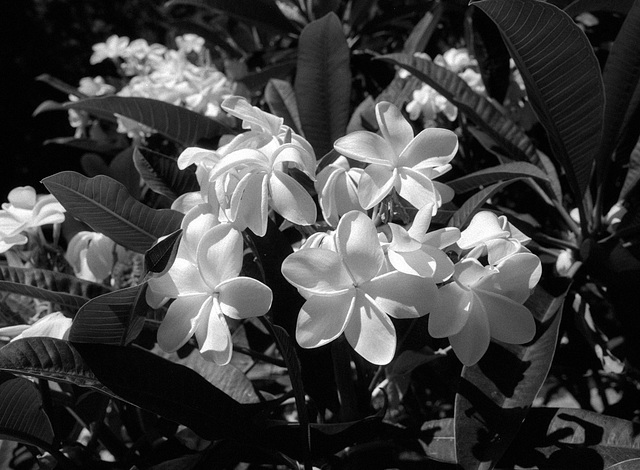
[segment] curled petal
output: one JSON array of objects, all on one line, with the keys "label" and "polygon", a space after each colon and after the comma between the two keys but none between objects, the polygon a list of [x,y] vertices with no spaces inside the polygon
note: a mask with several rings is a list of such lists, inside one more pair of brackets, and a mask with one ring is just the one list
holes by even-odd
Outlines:
[{"label": "curled petal", "polygon": [[202,164],[213,167],[220,159],[220,155],[214,151],[197,147],[187,147],[180,155],[177,160],[178,169],[183,170],[193,164],[200,165]]},{"label": "curled petal", "polygon": [[346,170],[333,165],[329,165],[317,175],[315,186],[318,195],[319,203],[325,220],[333,227],[337,225],[339,218],[339,214],[337,206],[337,191],[336,186],[339,179],[344,177]]},{"label": "curled petal", "polygon": [[157,339],[159,345],[165,352],[174,352],[184,345],[191,337],[197,329],[198,322],[208,315],[211,308],[211,297],[207,295],[196,295],[192,296],[187,296],[176,299],[169,307],[165,316],[158,330]]},{"label": "curled petal", "polygon": [[483,266],[477,259],[471,258],[465,258],[455,265],[455,278],[458,283],[467,288],[471,288],[479,284],[481,281],[486,282],[497,273],[497,271],[488,267]]},{"label": "curled petal", "polygon": [[371,208],[383,200],[392,190],[397,180],[396,171],[390,167],[377,165],[370,165],[365,170],[361,176],[358,189],[358,197],[360,205],[367,210]]},{"label": "curled petal", "polygon": [[20,186],[22,187],[17,187],[11,190],[8,195],[8,200],[10,205],[18,209],[32,210],[36,204],[37,198],[36,192],[34,188],[30,186]]},{"label": "curled petal", "polygon": [[438,290],[433,280],[407,274],[397,271],[392,271],[375,278],[360,287],[364,290],[382,311],[395,318],[415,318],[426,315],[438,304]]},{"label": "curled petal", "polygon": [[537,284],[541,278],[542,270],[540,259],[536,255],[529,253],[518,253],[504,259],[496,266],[498,273],[491,280],[495,287],[491,290],[522,304],[529,296],[532,290]]},{"label": "curled petal", "polygon": [[384,262],[384,253],[380,245],[374,223],[363,213],[356,211],[351,211],[342,217],[336,230],[338,252],[355,283],[360,284],[370,280],[378,273]]},{"label": "curled petal", "polygon": [[458,242],[458,246],[464,250],[472,248],[488,240],[500,238],[506,238],[510,235],[508,231],[503,230],[498,220],[498,218],[494,213],[487,211],[480,211],[472,219],[468,227],[461,232],[461,236]]},{"label": "curled petal", "polygon": [[0,211],[0,237],[13,236],[17,234],[21,231],[28,227],[25,221],[19,219],[12,214],[8,212],[4,211]]},{"label": "curled petal", "polygon": [[427,128],[420,132],[406,147],[399,157],[399,164],[408,167],[412,167],[419,165],[422,167],[436,167],[447,164],[452,160],[456,153],[458,148],[458,139],[454,132],[446,129],[436,128]]},{"label": "curled petal", "polygon": [[460,332],[449,337],[450,343],[456,355],[465,366],[471,366],[476,364],[486,352],[489,346],[490,340],[490,329],[487,315],[483,308],[479,305],[474,305],[466,323]]},{"label": "curled petal", "polygon": [[392,234],[392,240],[388,249],[399,252],[412,252],[421,248],[421,244],[410,236],[410,234],[402,227],[393,223],[388,224]]},{"label": "curled petal", "polygon": [[272,206],[275,211],[294,224],[303,225],[310,225],[316,222],[317,214],[317,210],[314,201],[304,187],[290,176],[280,171],[274,170],[269,179],[269,186]]},{"label": "curled petal", "polygon": [[429,266],[433,268],[433,272],[431,275],[432,279],[437,283],[443,282],[451,277],[454,272],[454,265],[450,258],[440,249],[426,244],[422,246],[421,251],[426,254],[433,260],[429,262]]},{"label": "curled petal", "polygon": [[297,168],[309,176],[312,180],[315,179],[315,168],[316,164],[314,154],[303,148],[295,144],[283,144],[275,151],[271,157],[273,161],[272,166],[285,163],[285,162],[294,164]]},{"label": "curled petal", "polygon": [[289,255],[284,261],[281,269],[284,277],[295,287],[304,289],[309,292],[322,295],[343,293],[353,286],[353,282],[346,270],[338,253],[320,248],[311,248],[298,251]]},{"label": "curled petal", "polygon": [[23,245],[28,242],[28,238],[21,234],[16,234],[14,235],[1,237],[0,242],[0,253],[4,253],[14,246],[19,245]]},{"label": "curled petal", "polygon": [[439,304],[433,308],[430,314],[428,328],[430,335],[435,338],[442,338],[451,336],[459,332],[467,322],[472,310],[475,306],[473,292],[463,289],[456,281],[442,286],[439,290]]},{"label": "curled petal", "polygon": [[350,290],[342,294],[334,296],[310,296],[301,309],[297,320],[296,333],[296,339],[299,345],[304,348],[313,348],[322,346],[334,340],[342,334],[350,318],[355,301],[354,290]]},{"label": "curled petal", "polygon": [[209,308],[209,315],[203,315],[202,320],[198,324],[195,333],[200,352],[204,359],[215,363],[219,365],[225,365],[229,363],[232,355],[232,340],[229,329],[216,297],[212,297],[207,303]]},{"label": "curled petal", "polygon": [[48,224],[61,223],[65,220],[64,208],[53,195],[47,195],[39,198],[33,209],[32,216],[28,224],[32,227],[35,227]]},{"label": "curled petal", "polygon": [[508,298],[492,293],[478,291],[477,294],[487,314],[490,327],[490,331],[491,337],[503,342],[511,344],[523,344],[532,340],[535,334],[536,330],[535,322],[531,313],[526,307]]},{"label": "curled petal", "polygon": [[455,227],[448,227],[430,232],[423,236],[420,240],[423,244],[437,248],[444,249],[451,246],[459,240],[460,236],[460,230]]},{"label": "curled petal", "polygon": [[172,203],[171,208],[172,209],[185,214],[191,209],[197,205],[205,202],[202,195],[199,190],[192,192],[186,193],[180,196]]},{"label": "curled petal", "polygon": [[412,224],[408,231],[409,235],[414,239],[422,242],[430,226],[431,221],[434,214],[434,203],[427,203],[419,209],[415,216]]},{"label": "curled petal", "polygon": [[395,162],[397,157],[391,144],[382,137],[369,131],[356,131],[338,139],[334,144],[334,148],[340,153],[345,156],[362,162],[387,166],[391,167]]},{"label": "curled petal", "polygon": [[375,108],[377,121],[382,135],[386,141],[390,144],[394,151],[395,155],[400,155],[403,151],[410,143],[414,137],[413,128],[403,116],[399,109],[391,103],[383,101],[377,104]]},{"label": "curled petal", "polygon": [[198,268],[203,279],[209,287],[209,292],[213,292],[217,290],[220,283],[228,279],[236,277],[240,271],[242,267],[243,240],[240,232],[228,224],[223,224],[215,227],[206,232],[198,244],[197,253],[197,258]]},{"label": "curled petal", "polygon": [[239,227],[248,227],[255,235],[262,236],[266,233],[268,212],[268,178],[266,173],[261,173],[257,174],[250,174],[241,180],[233,193],[231,201],[231,213],[233,217],[234,224]]},{"label": "curled petal", "polygon": [[223,282],[218,286],[220,307],[222,312],[228,317],[236,319],[241,319],[255,317],[263,315],[267,313],[271,306],[273,296],[271,289],[258,280],[247,277],[236,277]]},{"label": "curled petal", "polygon": [[248,148],[244,148],[225,155],[214,167],[209,174],[209,181],[212,182],[229,171],[239,168],[243,166],[248,166],[257,170],[255,171],[268,171],[270,168],[268,157],[262,152],[258,150]]},{"label": "curled petal", "polygon": [[398,170],[399,180],[396,185],[397,193],[415,207],[419,209],[428,204],[433,204],[435,208],[441,204],[432,181],[420,173],[409,168],[401,168]]},{"label": "curled petal", "polygon": [[250,127],[253,129],[258,128],[273,135],[277,135],[284,121],[283,118],[267,113],[258,108],[253,106],[244,98],[240,96],[229,96],[222,102],[221,107],[229,114],[243,120],[243,125],[246,129]]}]

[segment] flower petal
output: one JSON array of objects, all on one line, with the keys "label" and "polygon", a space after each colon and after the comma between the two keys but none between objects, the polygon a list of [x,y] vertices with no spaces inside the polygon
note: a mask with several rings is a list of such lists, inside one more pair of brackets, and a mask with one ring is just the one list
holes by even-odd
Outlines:
[{"label": "flower petal", "polygon": [[311,179],[315,179],[315,170],[316,164],[314,154],[296,144],[282,144],[278,148],[271,157],[272,159],[272,167],[285,163],[285,162],[294,164],[298,169],[308,175]]},{"label": "flower petal", "polygon": [[490,341],[490,329],[487,314],[478,302],[474,302],[473,308],[469,315],[468,320],[460,332],[449,337],[450,343],[456,355],[465,366],[471,366],[476,364],[482,357],[488,349]]},{"label": "flower petal", "polygon": [[255,279],[247,277],[236,277],[223,282],[218,286],[220,307],[223,313],[230,318],[241,319],[260,316],[266,314],[271,306],[273,296],[271,289],[261,282]]},{"label": "flower petal", "polygon": [[240,232],[227,223],[214,227],[204,234],[198,245],[197,252],[197,258],[198,268],[203,279],[209,287],[209,292],[216,291],[220,283],[228,279],[236,277],[239,273],[242,267],[243,240]]},{"label": "flower petal", "polygon": [[258,150],[248,148],[244,148],[225,155],[214,167],[209,174],[209,181],[212,182],[229,171],[242,166],[248,166],[263,171],[268,171],[270,168],[268,157],[262,152]]},{"label": "flower petal", "polygon": [[380,245],[374,223],[363,213],[356,211],[351,211],[343,216],[338,225],[336,232],[338,252],[354,281],[358,284],[371,280],[377,274],[384,262],[384,253]]},{"label": "flower petal", "polygon": [[353,289],[339,295],[333,296],[320,296],[312,295],[302,307],[298,316],[296,330],[296,339],[299,345],[304,348],[313,348],[322,346],[334,340],[342,334],[350,317],[355,299],[355,290]]},{"label": "flower petal", "polygon": [[540,259],[535,255],[531,253],[517,253],[501,261],[496,267],[498,271],[496,275],[491,281],[495,282],[499,294],[507,297],[519,303],[523,303],[529,296],[532,290],[537,284],[541,277],[542,269]]},{"label": "flower petal", "polygon": [[399,179],[396,188],[400,196],[406,200],[415,207],[419,209],[428,204],[432,204],[436,207],[440,206],[440,202],[436,192],[432,181],[420,173],[409,168],[398,168]]},{"label": "flower petal", "polygon": [[452,160],[456,153],[458,148],[458,139],[454,132],[446,129],[438,128],[427,128],[422,131],[410,142],[399,156],[398,161],[400,165],[407,167],[413,167],[419,164],[423,167],[435,167],[447,164]]},{"label": "flower petal", "polygon": [[363,293],[358,293],[355,298],[352,313],[344,331],[346,338],[355,351],[372,364],[385,365],[391,362],[395,354],[396,344],[396,334],[395,329],[388,315],[383,312],[370,298]]},{"label": "flower petal", "polygon": [[392,234],[392,240],[388,249],[399,252],[413,252],[421,248],[421,243],[414,239],[404,227],[394,223],[389,223],[388,226]]},{"label": "flower petal", "polygon": [[203,315],[208,315],[211,305],[211,297],[207,295],[192,295],[178,298],[170,305],[164,318],[158,330],[157,337],[158,344],[165,352],[173,352],[177,350],[181,347],[189,340],[196,330],[199,321],[202,321]]},{"label": "flower petal", "polygon": [[300,225],[310,225],[316,222],[317,214],[316,205],[311,197],[304,187],[290,176],[278,170],[274,170],[269,179],[269,185],[272,208],[290,222]]},{"label": "flower petal", "polygon": [[205,360],[214,362],[219,365],[225,365],[229,363],[232,355],[232,340],[228,326],[215,296],[207,304],[210,309],[208,317],[203,316],[203,320],[208,319],[198,323],[195,333],[198,343],[200,352]]},{"label": "flower petal", "polygon": [[334,144],[334,148],[341,154],[352,159],[367,163],[387,166],[391,166],[396,160],[396,155],[393,148],[389,142],[379,135],[368,131],[356,131],[338,139]]},{"label": "flower petal", "polygon": [[212,208],[210,204],[204,203],[191,208],[185,215],[182,221],[181,226],[183,230],[182,237],[180,242],[182,247],[184,247],[191,260],[195,262],[197,249],[199,243],[203,237],[210,229],[219,224],[218,216],[212,212]]},{"label": "flower petal", "polygon": [[532,314],[526,307],[504,296],[486,292],[476,291],[478,297],[482,303],[487,314],[490,327],[490,331],[491,337],[503,342],[511,344],[523,344],[532,340],[536,331],[536,325]]},{"label": "flower petal", "polygon": [[360,205],[365,209],[370,209],[381,201],[390,193],[394,186],[397,178],[396,171],[389,167],[377,165],[370,165],[365,170],[361,176],[358,188],[358,197]]},{"label": "flower petal", "polygon": [[231,202],[231,211],[235,225],[239,227],[247,227],[255,234],[259,236],[264,236],[266,232],[268,213],[268,179],[266,173],[248,175],[246,181],[243,177],[244,184],[238,184],[238,186],[234,191]]},{"label": "flower petal", "polygon": [[354,285],[346,270],[338,253],[324,249],[316,248],[311,248],[298,251],[289,255],[282,264],[282,274],[294,287],[304,289],[309,292],[322,295],[339,293],[343,293]]},{"label": "flower petal", "polygon": [[196,264],[184,258],[177,256],[173,264],[167,273],[159,277],[150,279],[149,282],[149,288],[155,292],[164,296],[174,298],[179,296],[188,295],[203,294],[209,292],[209,288],[202,278]]},{"label": "flower petal", "polygon": [[403,116],[399,109],[391,103],[384,101],[377,103],[375,108],[377,121],[379,125],[380,131],[385,140],[390,144],[393,149],[396,156],[399,156],[410,143],[414,137],[413,128]]},{"label": "flower petal", "polygon": [[187,147],[180,155],[177,160],[178,169],[183,170],[193,164],[199,165],[204,162],[206,164],[212,166],[220,160],[220,155],[214,151],[197,147]]},{"label": "flower petal", "polygon": [[428,331],[431,336],[435,338],[442,338],[450,336],[459,332],[467,322],[473,305],[473,294],[469,291],[464,289],[454,281],[441,287],[438,292],[439,302],[432,310],[429,317]]},{"label": "flower petal", "polygon": [[438,305],[438,289],[432,279],[427,279],[397,271],[393,271],[377,277],[359,287],[370,296],[379,308],[387,314],[395,318],[416,318],[425,315]]},{"label": "flower petal", "polygon": [[474,216],[466,229],[461,232],[461,236],[457,243],[460,248],[464,250],[469,249],[482,243],[488,240],[500,238],[506,238],[510,235],[508,231],[503,230],[499,222],[498,218],[494,213],[487,211],[481,211]]}]

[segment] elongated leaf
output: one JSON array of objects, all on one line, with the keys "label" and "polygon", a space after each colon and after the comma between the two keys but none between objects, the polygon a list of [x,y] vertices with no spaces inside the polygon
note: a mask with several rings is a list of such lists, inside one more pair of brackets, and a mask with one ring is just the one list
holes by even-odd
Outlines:
[{"label": "elongated leaf", "polygon": [[[89,98],[60,105],[62,109],[72,109],[86,111],[99,117],[112,116],[118,114],[145,125],[183,146],[192,146],[204,139],[214,139],[219,137],[223,134],[230,134],[234,132],[225,125],[205,116],[176,105],[153,99],[136,97],[107,96],[105,97]],[[39,113],[49,109],[39,107],[35,113]]]},{"label": "elongated leaf", "polygon": [[[50,100],[47,100],[43,102],[34,110],[33,115],[34,117],[42,113],[52,111],[68,111],[70,103],[61,103]],[[94,116],[109,122],[116,123],[117,121],[115,116],[110,112],[98,109],[95,109],[90,112]]]},{"label": "elongated leaf", "polygon": [[528,96],[533,108],[546,130],[556,157],[564,168],[570,185],[576,197],[581,199],[588,186],[596,153],[602,137],[604,102],[604,90],[598,62],[586,36],[567,14],[550,4],[533,0],[485,0],[473,4],[484,11],[497,25],[525,83]]},{"label": "elongated leaf", "polygon": [[584,12],[607,11],[625,14],[628,12],[635,0],[576,0],[565,7],[564,10],[570,17],[574,18],[578,15]]},{"label": "elongated leaf", "polygon": [[531,177],[545,183],[549,181],[547,175],[537,167],[531,164],[524,162],[517,162],[513,163],[509,163],[481,170],[446,183],[459,194],[464,192],[501,181],[509,180],[515,178]]},{"label": "elongated leaf", "polygon": [[88,97],[84,93],[80,92],[77,88],[70,85],[59,79],[48,74],[42,74],[34,78],[38,81],[46,83],[52,87],[66,94],[75,96],[81,99]]},{"label": "elongated leaf", "polygon": [[291,59],[268,66],[259,71],[250,73],[238,80],[238,81],[242,83],[251,91],[262,91],[269,81],[273,79],[285,79],[291,75],[296,66],[296,59]]},{"label": "elongated leaf", "polygon": [[173,232],[179,228],[183,215],[175,211],[167,209],[154,210],[132,198],[121,184],[107,176],[97,176],[93,178],[87,178],[80,174],[70,171],[64,171],[41,180],[49,191],[53,194],[69,213],[86,223],[95,230],[106,235],[119,244],[136,252],[143,253],[152,246],[159,237]]},{"label": "elongated leaf", "polygon": [[69,341],[80,343],[96,343],[123,346],[132,342],[138,335],[143,328],[147,312],[151,310],[146,303],[144,296],[147,284],[139,285],[123,289],[97,297],[86,303],[75,316],[69,334]]},{"label": "elongated leaf", "polygon": [[436,0],[430,10],[426,12],[424,16],[412,30],[403,47],[403,53],[410,54],[424,51],[431,37],[436,30],[441,19],[444,8],[442,2]]},{"label": "elongated leaf", "polygon": [[492,469],[509,446],[548,374],[555,351],[561,316],[561,308],[566,292],[558,297],[552,296],[539,285],[525,304],[537,320],[537,331],[534,340],[526,345],[511,345],[492,343],[487,353],[476,366],[463,368],[459,389],[455,403],[455,429],[457,462],[463,469]]},{"label": "elongated leaf", "polygon": [[44,411],[40,394],[32,382],[20,377],[16,377],[6,372],[0,372],[0,438],[16,441],[45,448],[53,444],[54,438],[53,430],[48,417]]},{"label": "elongated leaf", "polygon": [[515,464],[529,469],[533,463],[537,468],[599,468],[607,470],[636,470],[640,465],[640,439],[636,423],[622,419],[578,409],[534,408],[529,413],[516,439],[500,464],[506,468],[512,468]]},{"label": "elongated leaf", "polygon": [[153,191],[164,196],[173,201],[179,196],[186,193],[199,190],[199,185],[194,171],[188,168],[183,171],[179,170],[176,159],[148,149],[140,147],[136,147],[132,157],[136,168],[141,176]]},{"label": "elongated leaf", "polygon": [[380,59],[400,66],[435,89],[456,106],[505,149],[509,157],[514,160],[530,162],[539,166],[538,158],[533,145],[522,129],[504,115],[488,100],[475,92],[456,74],[438,65],[427,59],[400,54],[383,55]]},{"label": "elongated leaf", "polygon": [[272,113],[284,119],[284,124],[290,126],[295,133],[301,133],[302,126],[300,120],[300,115],[294,90],[290,83],[284,80],[276,79],[270,79],[265,90],[265,99]]},{"label": "elongated leaf", "polygon": [[51,271],[33,268],[22,268],[0,265],[0,290],[14,293],[52,302],[73,313],[91,298],[105,293],[110,290],[103,285],[81,280],[74,276]]},{"label": "elongated leaf", "polygon": [[349,118],[351,85],[350,53],[339,18],[335,14],[331,13],[311,23],[304,28],[299,39],[297,71],[294,87],[299,108],[302,130],[318,156],[324,155],[332,149],[334,141],[345,134]]},{"label": "elongated leaf", "polygon": [[213,49],[212,45],[223,50],[231,59],[241,59],[242,53],[229,37],[228,33],[214,23],[206,24],[201,21],[190,19],[179,19],[170,21],[169,24],[181,33],[189,33],[196,34],[204,38],[209,49]]},{"label": "elongated leaf", "polygon": [[271,0],[171,0],[164,5],[169,8],[179,5],[190,5],[210,9],[230,16],[263,29],[280,31],[287,33],[295,33],[299,31],[294,24],[290,22],[278,7],[275,1]]},{"label": "elongated leaf", "polygon": [[160,275],[165,273],[172,265],[174,261],[182,234],[182,229],[179,229],[156,243],[145,254],[145,269],[150,272],[155,273]]},{"label": "elongated leaf", "polygon": [[87,138],[63,137],[55,138],[44,141],[43,145],[59,145],[73,148],[88,152],[92,152],[113,157],[114,156],[122,151],[122,147],[109,143],[99,142],[95,140]]}]

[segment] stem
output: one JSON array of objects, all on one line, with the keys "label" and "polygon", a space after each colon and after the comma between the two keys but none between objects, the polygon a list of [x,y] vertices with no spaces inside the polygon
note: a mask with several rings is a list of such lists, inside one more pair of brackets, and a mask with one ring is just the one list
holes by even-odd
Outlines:
[{"label": "stem", "polygon": [[334,376],[337,386],[340,403],[340,419],[342,422],[358,420],[358,403],[351,365],[351,354],[350,347],[343,336],[334,341],[331,348],[334,370]]}]

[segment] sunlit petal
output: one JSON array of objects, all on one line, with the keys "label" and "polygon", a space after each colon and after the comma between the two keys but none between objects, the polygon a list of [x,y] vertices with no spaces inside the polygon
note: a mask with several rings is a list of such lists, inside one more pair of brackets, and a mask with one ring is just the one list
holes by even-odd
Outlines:
[{"label": "sunlit petal", "polygon": [[326,344],[334,340],[342,334],[350,317],[355,301],[355,288],[342,294],[333,296],[311,296],[302,307],[298,316],[296,330],[296,339],[299,345],[304,348],[315,348]]},{"label": "sunlit petal", "polygon": [[477,363],[487,351],[490,341],[490,330],[487,316],[483,309],[478,308],[474,305],[473,309],[466,323],[460,332],[449,337],[450,343],[456,355],[465,366],[471,366]]},{"label": "sunlit petal", "polygon": [[433,273],[431,275],[432,279],[437,283],[443,282],[452,276],[454,272],[454,265],[450,258],[441,249],[424,244],[420,250],[433,260],[429,262],[429,267],[433,269]]},{"label": "sunlit petal", "polygon": [[237,276],[242,267],[242,263],[243,241],[241,233],[230,225],[225,224],[214,227],[204,234],[198,245],[197,252],[197,263],[202,277],[209,287],[209,291],[213,292],[221,282]]},{"label": "sunlit petal", "polygon": [[314,201],[304,187],[290,176],[280,171],[274,170],[269,179],[271,202],[273,209],[286,219],[295,224],[302,225],[310,225],[316,222],[317,214],[317,210]]},{"label": "sunlit petal", "polygon": [[232,353],[232,340],[228,326],[216,298],[209,298],[212,300],[207,303],[210,309],[207,321],[202,321],[198,323],[195,333],[200,352],[206,360],[214,362],[219,365],[225,365],[229,363]]},{"label": "sunlit petal", "polygon": [[262,171],[268,171],[270,168],[268,157],[262,152],[258,150],[245,148],[226,154],[214,167],[209,174],[209,181],[212,182],[229,171],[244,165],[250,166]]},{"label": "sunlit petal", "polygon": [[438,206],[438,199],[432,181],[420,173],[409,168],[401,168],[398,170],[399,178],[396,188],[400,196],[419,209],[428,204],[432,204]]},{"label": "sunlit petal", "polygon": [[153,278],[149,280],[149,286],[155,291],[163,294],[168,297],[176,297],[180,295],[191,295],[209,292],[209,288],[203,280],[197,267],[195,264],[183,258],[177,257],[167,273],[157,278]]},{"label": "sunlit petal", "polygon": [[315,178],[315,163],[314,155],[297,145],[293,144],[285,144],[279,146],[272,156],[273,161],[271,166],[279,165],[286,162],[294,165],[303,172],[313,179]]},{"label": "sunlit petal", "polygon": [[536,330],[535,322],[531,313],[526,307],[508,298],[498,295],[492,293],[477,291],[478,298],[483,305],[489,321],[491,337],[503,342],[513,344],[523,344],[532,340],[535,334]]},{"label": "sunlit petal", "polygon": [[460,236],[460,230],[456,227],[447,227],[442,229],[436,230],[428,233],[419,240],[424,244],[441,249],[443,249],[451,246],[459,240]]},{"label": "sunlit petal", "polygon": [[438,292],[439,302],[431,311],[429,318],[428,330],[430,335],[436,338],[441,338],[448,337],[459,332],[467,322],[473,306],[473,294],[466,290],[456,283],[453,282],[441,287]]},{"label": "sunlit petal", "polygon": [[217,215],[212,212],[212,208],[210,204],[199,204],[188,211],[181,224],[183,230],[181,242],[181,246],[184,246],[189,254],[190,259],[195,262],[196,258],[196,253],[197,247],[204,234],[219,223]]},{"label": "sunlit petal", "polygon": [[502,229],[497,217],[494,213],[487,211],[480,211],[472,219],[468,227],[461,232],[461,236],[457,243],[460,248],[464,250],[471,248],[490,239],[505,238],[509,237],[509,232]]},{"label": "sunlit petal", "polygon": [[396,155],[392,146],[382,137],[369,131],[356,131],[338,139],[334,144],[334,148],[343,155],[358,161],[380,165],[390,166],[396,161]]},{"label": "sunlit petal", "polygon": [[397,179],[396,171],[389,167],[377,165],[371,165],[366,168],[361,177],[358,188],[358,196],[360,204],[363,208],[368,210],[383,200],[391,191],[395,185]]},{"label": "sunlit petal", "polygon": [[220,155],[214,151],[197,147],[187,147],[180,155],[177,160],[178,169],[183,170],[192,164],[196,164],[198,165],[204,162],[214,164],[220,159]]},{"label": "sunlit petal", "polygon": [[170,305],[164,318],[158,330],[157,339],[158,343],[163,350],[167,352],[173,352],[177,350],[181,347],[189,340],[196,330],[198,322],[202,317],[208,315],[211,305],[211,297],[207,295],[195,295],[178,298]]},{"label": "sunlit petal", "polygon": [[268,213],[268,178],[266,173],[250,174],[242,191],[239,190],[240,184],[234,192],[231,203],[233,212],[235,207],[236,215],[235,225],[247,226],[255,235],[262,236],[266,233]]},{"label": "sunlit petal", "polygon": [[419,209],[415,216],[412,224],[408,231],[409,235],[414,239],[424,243],[424,238],[429,228],[433,216],[434,204],[432,203],[427,203]]},{"label": "sunlit petal", "polygon": [[466,287],[472,287],[480,282],[483,278],[487,278],[496,274],[496,271],[482,265],[478,260],[470,258],[462,260],[455,265],[455,275],[457,282]]},{"label": "sunlit petal", "polygon": [[399,225],[392,223],[387,224],[392,234],[392,239],[388,249],[399,252],[412,252],[421,248],[421,244],[410,236],[406,229],[405,229]]},{"label": "sunlit petal", "polygon": [[273,296],[271,289],[258,280],[247,277],[236,277],[223,282],[218,286],[220,307],[223,313],[230,318],[241,319],[259,316],[266,314],[271,306]]},{"label": "sunlit petal", "polygon": [[342,293],[353,286],[353,282],[346,270],[338,253],[320,248],[311,248],[298,251],[289,255],[282,264],[282,272],[284,276],[292,285],[314,293],[321,294]]},{"label": "sunlit petal", "polygon": [[413,128],[403,116],[400,110],[394,104],[383,101],[377,104],[375,109],[376,113],[376,118],[379,125],[380,131],[385,140],[390,144],[394,151],[395,155],[400,155],[403,151],[410,143],[414,137]]},{"label": "sunlit petal", "polygon": [[357,284],[370,280],[377,274],[384,262],[384,253],[380,245],[374,223],[363,213],[356,211],[351,211],[342,217],[336,230],[338,252],[351,275]]},{"label": "sunlit petal", "polygon": [[498,272],[492,280],[497,288],[497,292],[519,303],[523,303],[529,296],[532,290],[537,284],[541,278],[542,270],[540,259],[537,256],[530,253],[518,253],[506,258],[496,266]]},{"label": "sunlit petal", "polygon": [[393,271],[377,277],[362,285],[361,289],[369,295],[380,309],[390,316],[397,318],[415,318],[428,314],[438,303],[438,290],[434,281],[397,271]]},{"label": "sunlit petal", "polygon": [[427,128],[420,132],[409,144],[399,156],[399,164],[408,167],[413,167],[419,164],[435,167],[446,164],[454,158],[458,148],[458,139],[454,132],[446,129],[438,128]]}]

